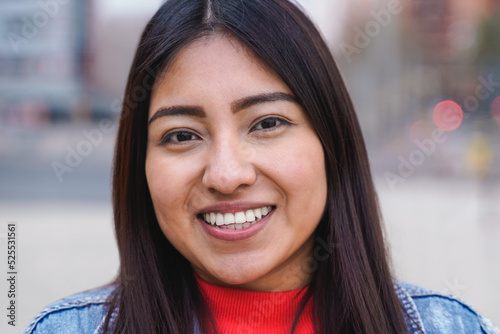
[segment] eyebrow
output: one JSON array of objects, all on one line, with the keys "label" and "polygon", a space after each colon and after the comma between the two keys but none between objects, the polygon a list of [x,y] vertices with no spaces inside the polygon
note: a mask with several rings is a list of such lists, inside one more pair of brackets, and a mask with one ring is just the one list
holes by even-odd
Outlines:
[{"label": "eyebrow", "polygon": [[234,114],[241,110],[246,109],[252,106],[259,104],[278,101],[287,101],[299,104],[297,99],[292,95],[286,93],[278,92],[274,92],[272,93],[268,93],[251,96],[240,99],[235,101],[231,103],[231,109]]},{"label": "eyebrow", "polygon": [[205,112],[200,107],[192,106],[173,106],[169,107],[163,107],[157,110],[148,122],[148,125],[152,123],[155,120],[161,117],[168,116],[184,115],[197,117],[202,118],[206,117]]},{"label": "eyebrow", "polygon": [[[275,92],[271,93],[267,93],[250,96],[239,99],[231,103],[231,109],[232,113],[236,113],[240,111],[251,107],[255,105],[272,102],[281,101],[286,101],[299,104],[298,100],[293,95],[280,92]],[[157,110],[148,122],[148,126],[155,120],[161,117],[168,116],[184,115],[197,117],[200,118],[206,118],[206,113],[202,108],[197,106],[171,106],[169,107],[162,107]]]}]

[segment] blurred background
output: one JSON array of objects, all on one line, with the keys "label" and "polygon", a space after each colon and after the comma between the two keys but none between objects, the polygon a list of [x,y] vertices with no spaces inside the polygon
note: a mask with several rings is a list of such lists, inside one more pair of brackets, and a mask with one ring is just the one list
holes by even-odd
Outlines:
[{"label": "blurred background", "polygon": [[[398,278],[460,297],[498,325],[500,321],[500,104],[500,0],[455,1],[441,0],[300,0],[301,4],[318,25],[329,44],[352,95],[364,133],[385,222],[395,272]],[[6,254],[7,223],[17,223],[17,327],[12,329],[2,320],[0,333],[19,333],[46,304],[73,293],[105,284],[113,279],[118,269],[118,257],[113,234],[110,195],[110,172],[117,122],[128,72],[141,31],[163,1],[157,0],[22,0],[1,0],[0,5],[0,174],[0,239],[2,254]],[[1,255],[0,266],[6,268],[6,256]],[[0,290],[5,291],[6,281],[1,279]],[[0,304],[7,305],[7,298],[1,295]]]}]

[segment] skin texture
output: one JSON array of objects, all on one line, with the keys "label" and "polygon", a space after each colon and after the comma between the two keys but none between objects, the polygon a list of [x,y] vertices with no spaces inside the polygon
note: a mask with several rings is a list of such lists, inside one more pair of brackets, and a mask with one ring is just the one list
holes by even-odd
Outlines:
[{"label": "skin texture", "polygon": [[[236,40],[228,36],[214,35],[199,39],[184,48],[176,55],[154,87],[150,105],[146,170],[146,175],[158,222],[166,237],[192,265],[196,274],[210,283],[260,291],[283,291],[303,287],[310,282],[312,275],[311,265],[314,231],[322,216],[326,201],[326,179],[322,146],[300,105],[288,100],[269,101],[234,110],[235,103],[250,96],[273,93],[293,94],[287,86],[277,75]],[[239,205],[249,209],[269,205],[275,208],[264,227],[250,237],[235,241],[222,240],[208,233],[199,215],[206,207],[221,204],[228,207]],[[204,112],[204,118],[184,113],[152,118],[159,109],[173,106],[194,107]]]}]

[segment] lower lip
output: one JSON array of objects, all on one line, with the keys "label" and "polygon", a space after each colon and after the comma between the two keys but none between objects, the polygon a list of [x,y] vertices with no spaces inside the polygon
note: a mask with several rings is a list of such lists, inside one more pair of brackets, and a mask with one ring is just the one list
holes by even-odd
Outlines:
[{"label": "lower lip", "polygon": [[262,230],[266,226],[269,221],[275,210],[272,210],[271,212],[259,221],[248,227],[243,229],[238,230],[224,229],[214,226],[207,224],[203,219],[199,218],[198,219],[207,233],[215,238],[227,241],[236,241],[250,238],[254,236]]}]

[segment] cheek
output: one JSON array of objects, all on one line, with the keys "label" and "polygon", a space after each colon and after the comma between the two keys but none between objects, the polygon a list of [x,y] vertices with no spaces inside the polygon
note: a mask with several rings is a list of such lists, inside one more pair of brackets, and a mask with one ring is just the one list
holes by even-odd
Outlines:
[{"label": "cheek", "polygon": [[156,148],[148,152],[145,169],[148,186],[158,220],[164,223],[174,218],[178,219],[190,216],[198,203],[202,202],[202,197],[205,193],[200,188],[200,184],[202,169],[202,157],[196,156],[176,158],[165,154],[160,150],[155,150]]},{"label": "cheek", "polygon": [[319,141],[316,137],[313,138],[307,137],[308,140],[302,140],[288,149],[288,160],[287,165],[292,177],[289,182],[296,188],[301,188],[305,192],[317,190],[323,186],[326,186],[326,179],[323,149]]},{"label": "cheek", "polygon": [[326,181],[326,176],[323,147],[315,135],[310,135],[299,138],[289,143],[273,154],[273,158],[267,160],[272,162],[271,169],[277,184],[281,188],[288,203],[288,211],[298,212],[300,215],[320,212],[322,214],[326,201],[327,188]]},{"label": "cheek", "polygon": [[179,233],[187,226],[177,222],[184,221],[183,217],[185,198],[186,196],[183,191],[182,182],[182,174],[177,175],[175,166],[159,154],[151,154],[147,156],[145,169],[147,181],[156,216],[160,227],[166,237],[176,248],[179,246],[174,244],[180,237]]},{"label": "cheek", "polygon": [[174,213],[169,209],[179,204],[185,194],[183,190],[187,187],[181,186],[186,183],[183,177],[187,174],[177,171],[176,165],[160,155],[152,153],[147,156],[146,163],[146,177],[151,196],[158,219],[161,219],[161,216],[168,213]]},{"label": "cheek", "polygon": [[306,158],[303,154],[301,162],[294,170],[293,181],[291,182],[294,192],[294,207],[299,208],[299,213],[303,215],[313,217],[319,221],[324,209],[326,202],[326,196],[327,192],[326,185],[326,177],[324,163],[323,153],[321,149],[318,155],[309,154]]}]

